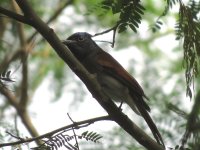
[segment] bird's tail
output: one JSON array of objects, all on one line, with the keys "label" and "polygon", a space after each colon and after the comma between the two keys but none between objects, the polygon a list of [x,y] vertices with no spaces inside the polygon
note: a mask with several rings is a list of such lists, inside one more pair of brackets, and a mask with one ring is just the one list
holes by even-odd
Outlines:
[{"label": "bird's tail", "polygon": [[153,121],[149,114],[144,108],[141,108],[139,109],[140,113],[145,120],[152,132],[155,139],[156,139],[157,143],[161,144],[161,145],[165,146],[161,135],[157,128],[157,127]]},{"label": "bird's tail", "polygon": [[141,102],[141,101],[145,102],[144,101],[143,97],[142,100],[139,101],[139,100],[134,101],[135,105],[136,105],[137,109],[142,117],[144,118],[149,127],[152,132],[153,135],[157,142],[158,143],[164,146],[165,148],[165,144],[164,143],[161,135],[157,128],[157,127],[150,116],[148,112],[149,110],[150,112],[150,109],[148,110],[147,111]]}]

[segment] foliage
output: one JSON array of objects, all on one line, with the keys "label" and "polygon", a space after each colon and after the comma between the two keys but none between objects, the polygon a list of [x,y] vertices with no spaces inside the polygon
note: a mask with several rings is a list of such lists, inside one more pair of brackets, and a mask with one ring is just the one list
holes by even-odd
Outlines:
[{"label": "foliage", "polygon": [[[186,143],[187,145],[188,143],[188,146],[192,149],[197,149],[195,148],[199,147],[200,139],[199,124],[200,126],[200,114],[199,116],[200,112],[199,110],[200,104],[200,91],[197,92],[199,93],[197,93],[195,101],[193,105],[193,109],[192,110],[188,116],[187,124],[186,125],[186,129],[182,139],[182,143],[181,146],[184,147]],[[189,140],[190,138],[190,142]]]},{"label": "foliage", "polygon": [[0,81],[1,85],[3,81],[9,82],[13,82],[13,80],[11,78],[11,71],[6,71],[0,74],[0,79],[1,83]]},{"label": "foliage", "polygon": [[14,81],[11,77],[11,71],[5,71],[1,73],[0,74],[0,86],[2,86],[4,88],[10,88],[6,85],[9,83],[13,83]]},{"label": "foliage", "polygon": [[[46,140],[44,140],[44,144],[37,146],[39,147],[31,148],[33,150],[56,150],[62,147],[64,147],[69,150],[78,150],[79,148],[77,139],[81,140],[82,139],[86,139],[84,140],[95,142],[93,143],[98,143],[99,141],[102,137],[101,135],[95,132],[91,131],[86,131],[84,132],[80,135],[71,135],[65,134],[65,131],[62,131],[62,132],[50,137]],[[75,144],[71,144],[72,142],[73,140]]]},{"label": "foliage", "polygon": [[187,93],[186,94],[192,98],[192,92],[190,88],[194,81],[194,78],[198,76],[199,75],[200,61],[200,35],[199,37],[200,31],[200,23],[198,18],[197,15],[199,12],[198,8],[200,7],[200,4],[196,3],[195,1],[191,1],[190,5],[188,6],[186,6],[182,3],[180,3],[179,18],[176,28],[177,34],[177,39],[179,39],[183,38],[184,40],[183,44],[184,56],[184,66],[186,69],[185,74],[187,86],[187,90],[186,88]]},{"label": "foliage", "polygon": [[138,28],[140,23],[141,23],[142,16],[140,16],[144,14],[144,12],[145,8],[141,5],[139,0],[117,0],[119,1],[113,0],[105,0],[101,2],[101,7],[105,9],[111,9],[114,16],[115,15],[119,13],[119,18],[117,22],[118,28],[119,28],[118,32],[120,33],[125,31],[126,29],[127,31],[127,27],[129,27],[135,32],[137,32],[136,28]]}]

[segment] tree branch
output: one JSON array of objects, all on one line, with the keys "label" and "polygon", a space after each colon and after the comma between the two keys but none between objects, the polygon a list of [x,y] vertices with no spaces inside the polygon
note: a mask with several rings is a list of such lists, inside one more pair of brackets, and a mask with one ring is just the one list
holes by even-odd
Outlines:
[{"label": "tree branch", "polygon": [[[22,67],[22,76],[21,89],[20,87],[21,92],[19,105],[22,112],[26,110],[24,109],[27,109],[28,97],[28,71],[27,60],[28,54],[26,48],[27,48],[26,39],[24,31],[24,24],[18,23],[17,25],[20,42],[20,45],[22,53],[21,57]],[[19,13],[20,11],[19,7],[14,0],[13,2],[12,0],[12,6],[16,13]]]},{"label": "tree branch", "polygon": [[[11,105],[15,108],[23,123],[33,137],[36,136],[38,136],[39,135],[37,131],[33,125],[27,112],[28,111],[24,111],[22,112],[19,105],[17,98],[8,90],[1,86],[0,87],[0,91],[7,99]],[[41,141],[36,141],[38,145],[41,144]]]},{"label": "tree branch", "polygon": [[0,7],[0,13],[13,19],[20,22],[27,24],[29,24],[29,21],[23,16],[13,12],[4,8]]},{"label": "tree branch", "polygon": [[108,120],[112,121],[112,119],[108,116],[100,116],[102,117],[98,117],[90,119],[84,120],[85,121],[74,122],[71,124],[57,129],[42,135],[36,137],[30,138],[28,138],[24,139],[11,134],[12,137],[19,139],[19,140],[14,142],[4,143],[0,144],[0,147],[12,146],[25,143],[29,143],[35,141],[40,140],[44,138],[48,138],[59,132],[69,129],[71,129],[73,126],[73,129],[79,129],[90,125],[96,122],[101,121]]},{"label": "tree branch", "polygon": [[0,94],[1,92],[3,96],[4,95],[7,99],[10,104],[17,110],[19,106],[18,105],[17,98],[9,91],[5,88],[1,86],[0,87]]}]

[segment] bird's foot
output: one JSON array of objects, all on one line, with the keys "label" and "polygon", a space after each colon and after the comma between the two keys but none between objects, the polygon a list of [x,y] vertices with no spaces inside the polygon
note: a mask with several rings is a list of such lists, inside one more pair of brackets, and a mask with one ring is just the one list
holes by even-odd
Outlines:
[{"label": "bird's foot", "polygon": [[119,108],[120,111],[122,111],[122,107],[123,103],[121,100],[121,102],[118,108]]}]

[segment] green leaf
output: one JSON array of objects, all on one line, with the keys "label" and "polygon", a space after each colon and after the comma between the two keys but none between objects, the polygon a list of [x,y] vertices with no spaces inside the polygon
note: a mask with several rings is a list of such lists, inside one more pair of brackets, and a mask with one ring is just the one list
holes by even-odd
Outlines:
[{"label": "green leaf", "polygon": [[156,23],[162,25],[164,24],[162,22],[158,20]]},{"label": "green leaf", "polygon": [[138,3],[137,7],[142,10],[146,10],[145,9],[142,5]]},{"label": "green leaf", "polygon": [[138,28],[139,27],[138,23],[134,20],[130,18],[130,22],[135,26]]},{"label": "green leaf", "polygon": [[136,11],[140,14],[142,14],[143,16],[144,12],[144,11],[138,7],[136,7],[135,10]]},{"label": "green leaf", "polygon": [[123,32],[128,29],[127,28],[128,23],[124,22],[126,23],[119,24],[121,25],[117,28],[119,28],[118,33],[122,33]]},{"label": "green leaf", "polygon": [[160,25],[159,24],[155,24],[155,26],[157,29],[161,29]]},{"label": "green leaf", "polygon": [[137,32],[137,31],[134,25],[133,24],[129,24],[129,26],[136,34]]}]

